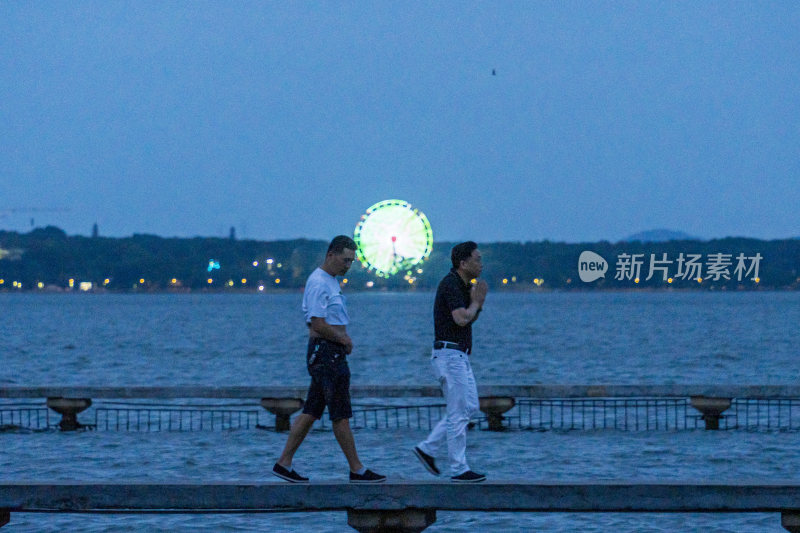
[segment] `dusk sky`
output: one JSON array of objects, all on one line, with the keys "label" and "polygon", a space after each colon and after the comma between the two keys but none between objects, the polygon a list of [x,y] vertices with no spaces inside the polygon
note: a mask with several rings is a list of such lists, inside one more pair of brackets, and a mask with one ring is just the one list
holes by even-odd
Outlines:
[{"label": "dusk sky", "polygon": [[363,210],[381,200],[399,197],[427,214],[436,241],[616,241],[643,230],[669,228],[702,238],[745,236],[769,239],[800,236],[800,1],[783,2],[229,2],[3,2],[0,6],[0,229],[28,232],[32,226],[57,225],[71,234],[88,235],[96,221],[101,235],[226,236],[233,225],[239,237],[266,240],[351,234]]}]

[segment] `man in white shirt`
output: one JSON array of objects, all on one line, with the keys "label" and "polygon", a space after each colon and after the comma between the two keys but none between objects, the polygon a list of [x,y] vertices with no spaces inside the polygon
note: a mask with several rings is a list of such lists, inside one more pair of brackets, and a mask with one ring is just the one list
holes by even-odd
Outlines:
[{"label": "man in white shirt", "polygon": [[349,390],[350,373],[346,358],[354,347],[346,328],[349,322],[345,298],[336,277],[346,274],[355,259],[356,244],[350,237],[339,235],[331,241],[323,264],[309,276],[305,288],[302,306],[309,332],[309,338],[306,362],[311,381],[303,412],[295,418],[282,454],[273,467],[273,474],[285,480],[296,483],[306,483],[309,479],[300,475],[292,467],[293,456],[316,420],[320,419],[327,404],[335,436],[348,462],[350,469],[350,483],[378,483],[386,481],[386,477],[365,468],[358,458],[353,435],[349,423],[352,413]]}]

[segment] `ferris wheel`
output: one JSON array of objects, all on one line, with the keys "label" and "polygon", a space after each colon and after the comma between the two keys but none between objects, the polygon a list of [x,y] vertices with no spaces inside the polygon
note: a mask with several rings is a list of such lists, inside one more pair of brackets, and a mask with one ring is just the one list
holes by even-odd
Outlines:
[{"label": "ferris wheel", "polygon": [[433,241],[431,227],[425,215],[406,201],[393,199],[379,202],[369,207],[356,225],[354,239],[357,245],[357,256],[360,262],[379,276],[388,278],[402,270],[409,269],[427,259],[432,251]]}]

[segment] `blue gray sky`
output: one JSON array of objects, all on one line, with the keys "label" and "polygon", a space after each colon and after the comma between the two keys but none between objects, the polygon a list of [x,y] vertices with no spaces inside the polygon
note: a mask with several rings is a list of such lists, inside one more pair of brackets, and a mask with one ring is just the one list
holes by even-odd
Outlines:
[{"label": "blue gray sky", "polygon": [[88,234],[96,221],[102,235],[225,236],[232,225],[241,239],[322,238],[352,231],[363,210],[388,197],[406,200],[427,214],[436,240],[519,241],[548,239],[568,242],[621,239],[644,229],[669,228],[700,237],[744,236],[770,238],[800,237],[800,2],[690,1],[582,2],[104,2],[3,2],[0,6],[0,229],[28,231],[32,217],[37,225],[55,224],[71,234]]}]

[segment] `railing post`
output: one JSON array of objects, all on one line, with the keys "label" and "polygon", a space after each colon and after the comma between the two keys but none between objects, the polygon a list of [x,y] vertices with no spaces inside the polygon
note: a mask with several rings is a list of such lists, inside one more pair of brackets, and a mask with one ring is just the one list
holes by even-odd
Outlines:
[{"label": "railing post", "polygon": [[299,398],[262,398],[261,403],[262,407],[276,416],[276,431],[288,431],[290,428],[290,416],[299,410],[304,407],[304,400]]},{"label": "railing post", "polygon": [[485,396],[479,398],[479,409],[487,415],[488,423],[488,429],[491,431],[502,431],[505,429],[502,423],[504,417],[501,415],[515,406],[515,399],[512,397],[498,396]]},{"label": "railing post", "polygon": [[690,404],[702,414],[702,418],[705,422],[705,429],[710,430],[719,430],[719,422],[722,413],[730,407],[732,402],[730,398],[718,398],[702,396],[690,396]]},{"label": "railing post", "polygon": [[362,533],[419,533],[436,521],[436,509],[371,510],[363,510],[347,509],[348,525]]},{"label": "railing post", "polygon": [[77,414],[88,408],[92,403],[91,399],[68,398],[58,397],[49,397],[46,402],[47,407],[62,415],[62,419],[59,424],[61,431],[73,431],[78,429],[83,426],[77,420]]},{"label": "railing post", "polygon": [[781,523],[782,527],[791,533],[800,533],[800,513],[794,512],[781,512]]}]

